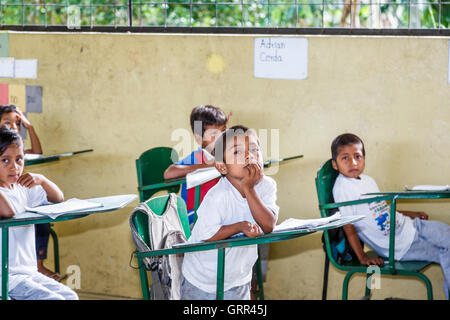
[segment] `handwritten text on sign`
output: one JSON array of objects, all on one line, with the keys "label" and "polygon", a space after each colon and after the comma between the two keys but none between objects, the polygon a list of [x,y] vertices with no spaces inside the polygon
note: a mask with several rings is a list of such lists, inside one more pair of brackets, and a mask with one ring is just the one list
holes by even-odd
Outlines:
[{"label": "handwritten text on sign", "polygon": [[254,76],[257,78],[280,79],[302,80],[307,78],[308,41],[304,38],[280,37],[269,37],[265,38],[254,38]]}]

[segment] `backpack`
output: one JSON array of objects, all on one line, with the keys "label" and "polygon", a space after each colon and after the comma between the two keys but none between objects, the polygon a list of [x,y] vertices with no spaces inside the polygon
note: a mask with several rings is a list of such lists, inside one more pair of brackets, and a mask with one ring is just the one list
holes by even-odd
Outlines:
[{"label": "backpack", "polygon": [[[345,234],[343,227],[336,228],[327,230],[329,236],[331,251],[333,257],[335,261],[339,264],[343,264],[348,263],[352,261],[359,261],[349,242]],[[322,235],[322,242],[324,251],[326,252],[325,237],[325,232]],[[330,216],[338,211],[338,208],[333,208],[330,213]],[[363,243],[361,240],[361,244],[363,247]]]},{"label": "backpack", "polygon": [[[132,239],[135,246],[138,251],[144,251],[164,249],[170,249],[175,244],[187,242],[178,213],[177,206],[177,197],[175,193],[170,193],[165,212],[160,215],[155,214],[146,203],[140,203],[133,211],[130,217],[130,225],[132,232]],[[172,254],[170,255],[147,257],[142,260],[146,268],[151,271],[152,282],[151,289],[151,298],[154,300],[180,300],[181,277],[182,279],[181,271],[183,260],[183,254]],[[133,219],[137,211],[142,212],[148,216],[148,226],[150,243],[150,247],[143,241],[134,225]]]}]

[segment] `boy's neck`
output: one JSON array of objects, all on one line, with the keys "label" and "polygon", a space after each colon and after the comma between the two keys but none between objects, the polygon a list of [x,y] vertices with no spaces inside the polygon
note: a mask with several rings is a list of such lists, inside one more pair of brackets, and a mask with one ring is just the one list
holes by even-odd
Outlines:
[{"label": "boy's neck", "polygon": [[241,194],[242,198],[246,199],[245,193],[241,185],[239,180],[236,179],[231,177],[228,175],[225,176],[225,177],[240,194]]},{"label": "boy's neck", "polygon": [[361,180],[361,175],[359,175],[359,176],[355,178],[347,176],[341,173],[340,172],[341,175],[349,179],[354,179]]},{"label": "boy's neck", "polygon": [[12,184],[4,182],[0,182],[0,187],[11,190],[12,188],[13,190],[14,184]]}]

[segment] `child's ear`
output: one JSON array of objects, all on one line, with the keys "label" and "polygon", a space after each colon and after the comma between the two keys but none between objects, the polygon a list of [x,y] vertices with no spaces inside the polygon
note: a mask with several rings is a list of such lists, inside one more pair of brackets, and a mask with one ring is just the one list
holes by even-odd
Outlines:
[{"label": "child's ear", "polygon": [[336,161],[334,160],[332,160],[332,167],[337,171],[339,171],[337,165]]},{"label": "child's ear", "polygon": [[215,167],[222,175],[226,175],[227,173],[227,169],[224,163],[220,162],[215,162]]}]

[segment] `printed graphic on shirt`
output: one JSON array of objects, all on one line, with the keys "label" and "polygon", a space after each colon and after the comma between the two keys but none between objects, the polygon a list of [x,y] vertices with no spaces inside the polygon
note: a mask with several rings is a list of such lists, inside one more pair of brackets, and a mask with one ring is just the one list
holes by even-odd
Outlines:
[{"label": "printed graphic on shirt", "polygon": [[388,204],[384,201],[380,201],[382,202],[375,202],[369,203],[369,210],[370,210],[376,224],[379,229],[383,234],[384,236],[388,236],[389,235],[390,227],[390,208]]}]

